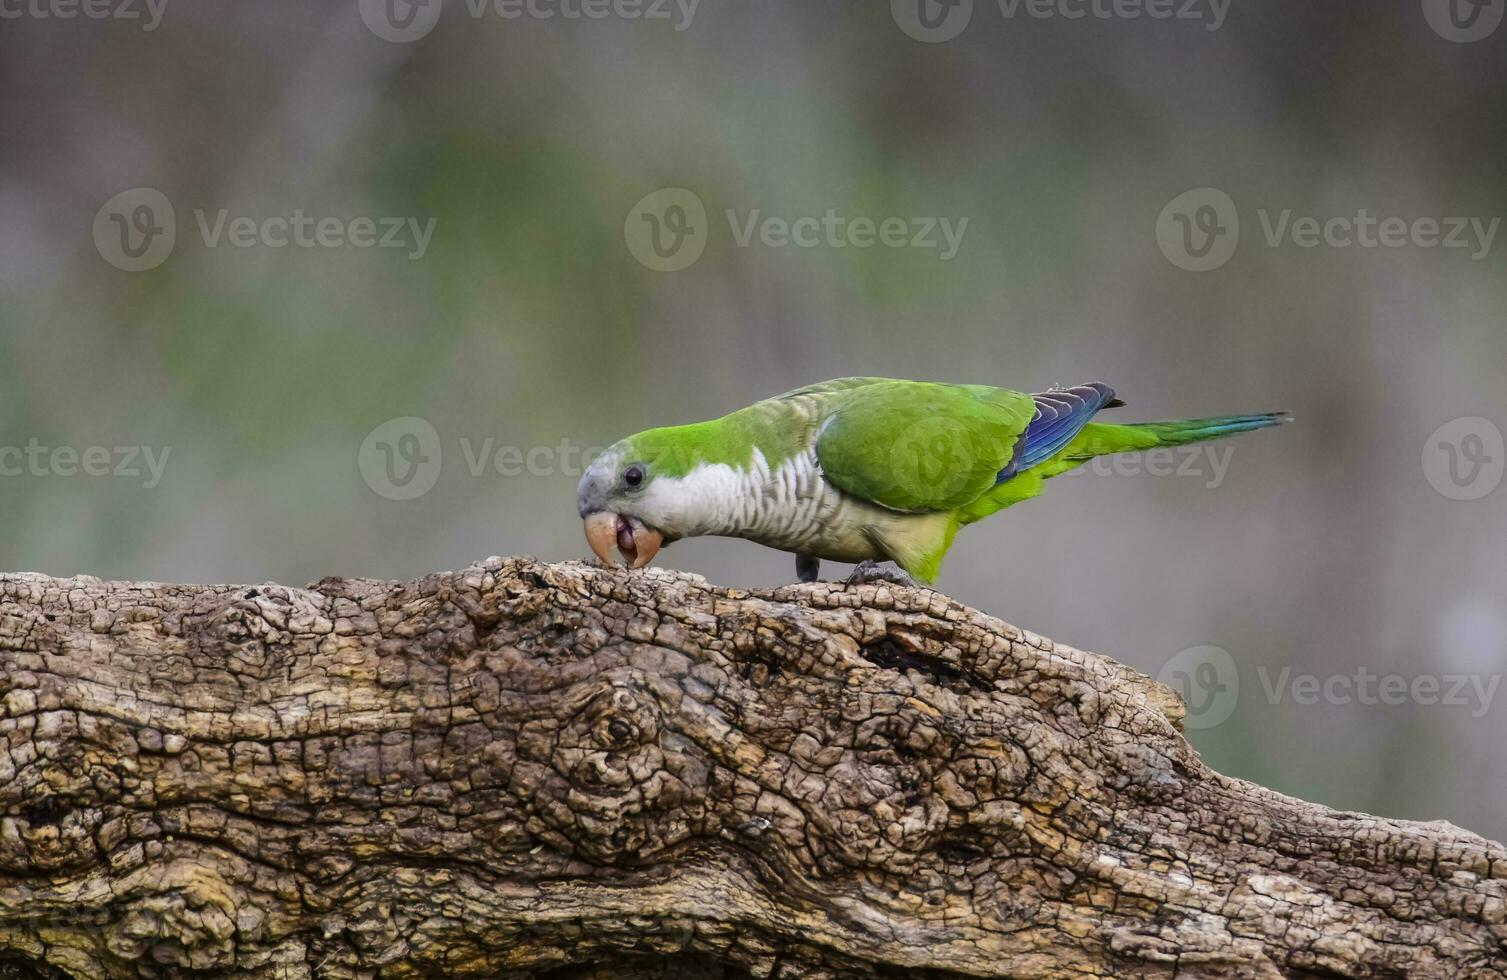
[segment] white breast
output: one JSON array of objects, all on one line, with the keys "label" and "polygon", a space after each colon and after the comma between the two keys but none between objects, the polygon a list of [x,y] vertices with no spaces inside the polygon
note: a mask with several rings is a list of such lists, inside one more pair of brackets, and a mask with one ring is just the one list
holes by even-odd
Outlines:
[{"label": "white breast", "polygon": [[886,523],[905,516],[855,499],[833,488],[823,477],[813,447],[771,468],[762,453],[756,448],[748,467],[739,468],[724,464],[700,464],[682,478],[658,478],[647,489],[656,505],[675,515],[680,536],[717,535],[741,537],[772,547],[844,561],[857,561],[878,555],[863,528],[865,524]]}]

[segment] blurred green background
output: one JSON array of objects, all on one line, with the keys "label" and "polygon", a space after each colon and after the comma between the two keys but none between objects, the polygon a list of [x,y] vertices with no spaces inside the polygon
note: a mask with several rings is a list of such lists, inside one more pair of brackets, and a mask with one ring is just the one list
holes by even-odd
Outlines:
[{"label": "blurred green background", "polygon": [[[1338,807],[1451,822],[1507,838],[1507,699],[1493,685],[1507,669],[1507,489],[1441,491],[1439,427],[1480,416],[1449,431],[1485,481],[1501,471],[1507,241],[1483,248],[1269,245],[1261,216],[1494,217],[1507,213],[1507,26],[1471,44],[1430,27],[1432,0],[1232,1],[1223,20],[1034,16],[979,0],[956,38],[918,40],[904,3],[725,2],[570,18],[558,3],[513,17],[463,1],[169,3],[154,26],[124,17],[61,19],[40,1],[0,26],[0,449],[46,448],[45,464],[0,475],[0,569],[164,580],[304,583],[331,574],[406,578],[509,552],[566,560],[587,554],[573,506],[581,452],[647,426],[703,419],[816,379],[861,374],[991,383],[1029,390],[1102,379],[1129,401],[1124,420],[1288,408],[1299,424],[1234,440],[1221,477],[1202,456],[1185,475],[1107,468],[1050,484],[1048,494],[962,534],[939,583],[947,592],[1015,623],[1172,679],[1195,646],[1228,650],[1239,678],[1218,678],[1223,720],[1189,736],[1219,770]],[[936,248],[740,245],[728,218],[824,216],[968,219],[955,257]],[[434,221],[427,249],[380,247],[210,243],[199,220],[293,216]],[[1218,269],[1188,272],[1158,242],[1164,208],[1185,191],[1210,186],[1229,195],[1240,221],[1238,248]],[[630,249],[641,200],[662,188],[685,188],[706,208],[695,262],[673,273],[651,270]],[[107,200],[136,187],[161,192],[177,220],[170,255],[143,272],[112,265]],[[792,559],[741,541],[682,541],[660,560],[728,585],[789,582]],[[1338,688],[1305,704],[1291,678],[1352,678],[1360,671],[1442,679],[1441,697],[1368,704]],[[77,473],[52,451],[100,446],[167,454],[160,477]],[[383,480],[426,459],[418,484]],[[1456,674],[1478,685],[1446,697]]]}]

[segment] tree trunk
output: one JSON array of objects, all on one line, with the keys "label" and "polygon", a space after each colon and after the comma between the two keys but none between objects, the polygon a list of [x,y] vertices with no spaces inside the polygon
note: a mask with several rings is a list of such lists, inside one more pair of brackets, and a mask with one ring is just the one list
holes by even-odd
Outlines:
[{"label": "tree trunk", "polygon": [[498,559],[408,584],[330,578],[307,589],[116,583],[26,575],[0,576],[0,976],[731,978],[1507,976],[1507,848],[1454,827],[1335,812],[1211,772],[1178,733],[1184,706],[1170,689],[1112,660],[1055,644],[924,590],[817,583],[758,593],[712,587],[693,575]]}]

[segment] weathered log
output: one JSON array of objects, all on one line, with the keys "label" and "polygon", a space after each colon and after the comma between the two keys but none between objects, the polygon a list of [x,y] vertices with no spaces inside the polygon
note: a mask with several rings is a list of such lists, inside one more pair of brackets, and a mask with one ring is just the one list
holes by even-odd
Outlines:
[{"label": "weathered log", "polygon": [[74,977],[632,977],[1507,977],[1507,848],[1454,827],[1335,812],[1211,772],[1178,733],[1183,706],[1172,690],[1112,660],[1052,643],[925,590],[816,583],[757,593],[712,587],[693,575],[498,559],[406,584],[329,578],[306,589],[118,583],[26,575],[0,576],[0,957]]}]

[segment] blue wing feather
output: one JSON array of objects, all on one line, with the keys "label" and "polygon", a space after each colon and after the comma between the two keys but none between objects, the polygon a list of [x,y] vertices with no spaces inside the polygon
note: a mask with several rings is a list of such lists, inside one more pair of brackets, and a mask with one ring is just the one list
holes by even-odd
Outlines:
[{"label": "blue wing feather", "polygon": [[1019,472],[1045,461],[1060,452],[1099,410],[1120,404],[1113,390],[1100,382],[1064,389],[1055,389],[1032,396],[1036,406],[1035,415],[1017,443],[1014,454],[1009,464],[999,471],[996,482],[1004,482]]}]

